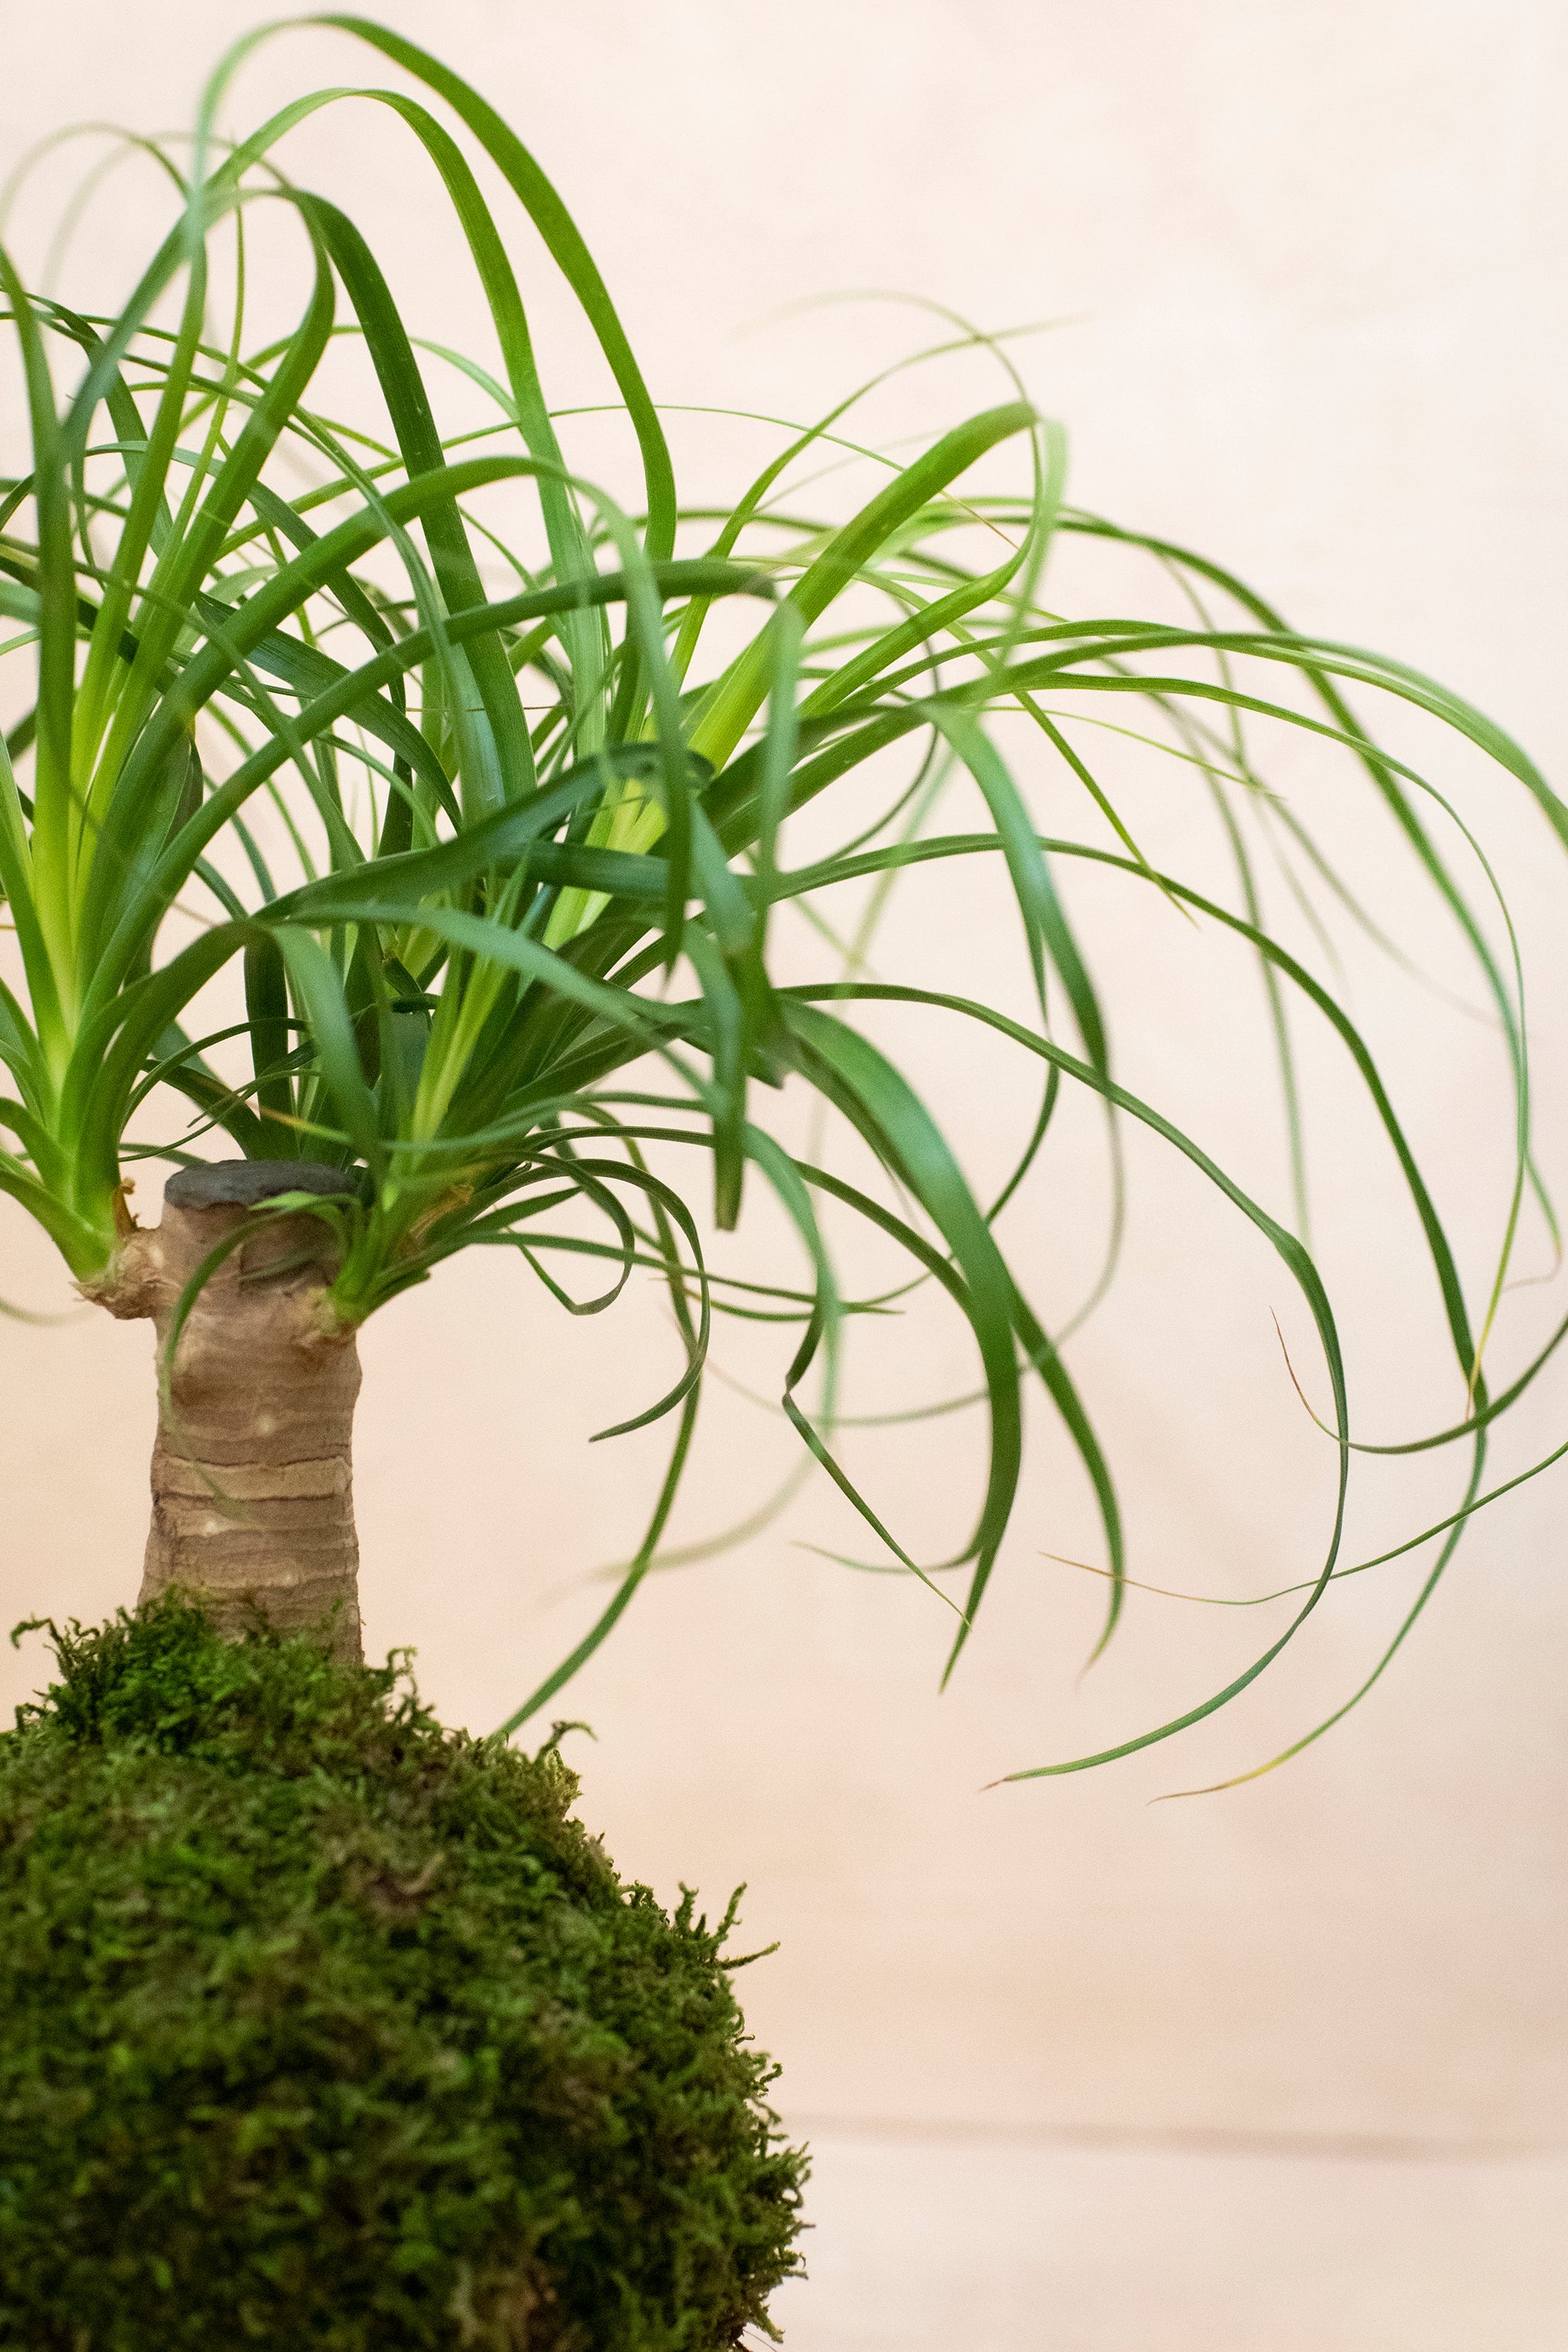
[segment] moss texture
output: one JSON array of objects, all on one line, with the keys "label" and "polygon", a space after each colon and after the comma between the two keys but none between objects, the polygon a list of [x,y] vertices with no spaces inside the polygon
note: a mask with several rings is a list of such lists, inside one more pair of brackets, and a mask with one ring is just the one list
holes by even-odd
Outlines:
[{"label": "moss texture", "polygon": [[577,1782],[552,1749],[531,1759],[441,1729],[395,1659],[384,1670],[335,1664],[308,1640],[261,1633],[230,1645],[178,1603],[54,1634],[61,1677],[0,1744],[0,2344],[48,2352],[169,2352],[235,2342],[366,2352],[455,2346],[526,2352],[715,2352],[763,2318],[767,2294],[793,2267],[804,2158],[783,2145],[763,2098],[773,2070],[749,2045],[720,1955],[734,1913],[710,1930],[688,1896],[671,1918],[643,1886],[626,1886],[570,1813]]}]

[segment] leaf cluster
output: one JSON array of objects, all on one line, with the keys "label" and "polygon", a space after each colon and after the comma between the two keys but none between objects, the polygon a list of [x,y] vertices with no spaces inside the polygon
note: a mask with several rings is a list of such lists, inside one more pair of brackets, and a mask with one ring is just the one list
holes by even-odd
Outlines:
[{"label": "leaf cluster", "polygon": [[[853,437],[861,388],[783,443],[727,508],[682,501],[664,425],[617,312],[561,195],[490,101],[413,42],[358,16],[327,17],[401,84],[311,92],[232,144],[216,131],[252,33],[213,76],[188,157],[162,149],[177,217],[120,311],[89,316],[0,268],[32,449],[0,506],[0,664],[26,664],[35,688],[0,760],[0,876],[23,985],[0,988],[1,1187],[42,1222],[83,1281],[110,1280],[137,1156],[297,1155],[353,1171],[354,1196],[314,1210],[339,1228],[333,1311],[353,1326],[467,1247],[513,1251],[566,1311],[598,1315],[645,1272],[666,1285],[680,1354],[665,1392],[603,1436],[668,1421],[670,1449],[636,1555],[596,1623],[511,1720],[537,1712],[607,1634],[658,1557],[688,1460],[716,1315],[795,1326],[781,1409],[874,1539],[872,1565],[933,1582],[963,1571],[950,1666],[968,1638],[1017,1505],[1028,1394],[1065,1430],[1095,1500],[1109,1579],[1104,1645],[1128,1588],[1113,1470],[1065,1355],[1004,1251],[1002,1216],[1042,1171],[1063,1102],[1086,1102],[1108,1121],[1110,1282],[1122,1228],[1121,1130],[1134,1122],[1218,1190],[1289,1276],[1320,1347],[1339,1475],[1322,1568],[1292,1624],[1237,1682],[1147,1738],[1205,1717],[1277,1657],[1333,1580],[1355,1447],[1338,1321],[1310,1244],[1300,1024],[1321,1024],[1365,1091],[1425,1249],[1465,1405],[1434,1443],[1471,1442],[1468,1510],[1492,1417],[1481,1365],[1533,1179],[1521,976],[1489,867],[1422,772],[1378,743],[1356,705],[1369,695],[1448,730],[1531,795],[1561,844],[1568,813],[1518,746],[1471,706],[1402,664],[1291,629],[1268,604],[1207,558],[1067,506],[1062,436],[1034,409],[1003,341],[947,318],[937,350],[988,352],[1008,396],[898,457]],[[1258,739],[1285,735],[1347,772],[1406,853],[1487,1001],[1510,1093],[1512,1193],[1484,1294],[1471,1298],[1373,1051],[1346,1010],[1321,902],[1393,949],[1259,764]],[[1294,1171],[1289,1203],[1259,1201],[1176,1118],[1117,1076],[1109,989],[1073,906],[1089,875],[1219,938],[1257,973]],[[852,1318],[897,1302],[846,1293],[834,1221],[873,1230],[967,1327],[988,1433],[973,1523],[948,1559],[919,1560],[850,1474],[836,1437],[838,1353]],[[289,135],[325,110],[386,110],[435,184],[484,304],[493,349],[481,360],[416,335],[361,223],[286,172]],[[1026,1125],[1008,1181],[985,1202],[942,1122],[873,1035],[881,1006],[1012,1047]],[[525,223],[582,312],[636,449],[636,486],[618,499],[568,464],[511,253]],[[1023,987],[1018,1005],[880,976],[870,946],[895,881],[949,913],[977,861],[1005,886]],[[1228,897],[1149,859],[1100,772],[1095,734],[1154,741],[1212,808],[1234,877]],[[1178,616],[1067,615],[1045,597],[1047,564],[1075,542],[1143,559]],[[794,1280],[755,1285],[709,1266],[700,1210],[723,1233],[763,1185],[797,1252]],[[291,331],[253,337],[246,306],[250,249],[280,214],[306,257]],[[779,1094],[808,1095],[871,1177],[857,1181],[787,1140]],[[845,516],[816,509],[811,471],[853,458],[877,483]],[[1269,894],[1306,918],[1331,971],[1326,981],[1282,937]],[[1047,831],[1012,751],[1023,742],[1059,820]],[[184,1131],[147,1137],[144,1121],[174,1094],[191,1109]],[[483,423],[443,423],[446,389],[482,402]],[[336,358],[368,362],[341,415]],[[984,825],[938,826],[950,787]],[[819,950],[813,977],[792,977],[802,940]]]}]

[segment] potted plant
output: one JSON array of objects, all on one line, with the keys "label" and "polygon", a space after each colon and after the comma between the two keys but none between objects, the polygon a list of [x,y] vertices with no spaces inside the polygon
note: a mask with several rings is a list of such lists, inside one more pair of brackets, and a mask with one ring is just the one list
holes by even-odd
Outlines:
[{"label": "potted plant", "polygon": [[[16,981],[0,994],[0,1186],[46,1227],[87,1298],[155,1328],[160,1415],[141,1610],[95,1633],[55,1631],[61,1678],[5,1742],[0,1777],[5,1884],[20,1953],[0,2096],[0,2342],[120,2347],[209,2342],[226,2327],[303,2345],[480,2344],[701,2352],[734,2340],[791,2264],[802,2163],[780,2141],[724,1976],[727,1932],[624,1888],[567,1812],[573,1784],[552,1740],[531,1760],[506,1747],[612,1631],[650,1569],[688,1463],[713,1315],[763,1312],[791,1330],[781,1402],[807,1454],[855,1507],[879,1564],[929,1585],[952,1614],[952,1670],[972,1633],[1019,1491],[1024,1384],[1038,1384],[1085,1465],[1103,1527],[1109,1640],[1128,1585],[1112,1471],[1054,1334],[1030,1307],[998,1237],[1068,1093],[1147,1128],[1212,1181],[1276,1253],[1307,1304],[1331,1398],[1341,1515],[1289,1627],[1215,1695],[1103,1754],[1020,1770],[1077,1770],[1185,1728],[1257,1679],[1343,1572],[1338,1538],[1354,1451],[1333,1308],[1305,1242],[1153,1105],[1121,1086],[1067,877],[1085,865],[1186,911],[1262,972],[1293,1119],[1289,1007],[1322,1023],[1363,1084],[1423,1235],[1464,1386],[1473,1476],[1434,1579],[1479,1496],[1487,1426],[1540,1365],[1492,1398],[1480,1362],[1513,1235],[1477,1311],[1378,1067],[1341,1002],[1262,919],[1247,827],[1279,820],[1251,750],[1258,728],[1301,730],[1353,767],[1401,830],[1495,1005],[1518,1102],[1515,1211],[1531,1175],[1519,990],[1436,843],[1423,779],[1373,739],[1350,698],[1373,688],[1446,722],[1531,792],[1561,840],[1568,816],[1517,747],[1458,698],[1394,662],[1297,634],[1220,567],[1066,506],[1061,443],[996,349],[1009,396],[952,427],[837,521],[778,504],[793,467],[853,441],[853,398],[786,442],[721,518],[681,507],[659,415],[601,278],[554,187],[490,103],[416,45],[362,18],[330,16],[403,83],[307,95],[231,147],[214,127],[250,35],[208,86],[169,234],[116,316],[86,316],[0,265],[32,446],[0,505],[0,609],[33,687],[0,762],[0,879],[15,933]],[[600,1615],[489,1743],[443,1734],[399,1675],[361,1665],[350,1448],[360,1325],[458,1250],[515,1249],[563,1307],[598,1313],[643,1269],[665,1284],[684,1360],[666,1392],[604,1437],[665,1422],[670,1449],[635,1558]],[[835,1444],[837,1353],[848,1318],[889,1303],[845,1293],[831,1231],[840,1214],[874,1229],[964,1322],[979,1361],[988,1441],[969,1538],[936,1563],[851,1476]],[[483,361],[420,344],[356,219],[287,176],[287,134],[321,108],[389,107],[439,176],[494,331]],[[1004,872],[1032,1012],[871,975],[830,918],[906,874],[928,887],[977,858]],[[595,336],[637,446],[638,491],[619,502],[565,461],[507,241],[468,157],[477,150],[534,226]],[[1129,696],[1215,796],[1237,855],[1235,906],[1150,863],[1103,788],[1072,717]],[[1030,1100],[1012,1177],[990,1201],[872,1026],[886,1004],[1005,1038]],[[1179,619],[1064,618],[1043,597],[1047,552],[1072,536],[1141,550],[1188,600]],[[291,216],[306,258],[292,331],[257,341],[245,323],[246,255],[274,207]],[[709,1262],[760,1186],[794,1239],[797,1265],[764,1285]],[[1045,836],[1001,744],[1005,712],[1079,796],[1082,830]],[[854,1180],[785,1140],[805,1092],[857,1139]],[[812,913],[826,943],[811,977],[785,977],[774,933],[787,908]],[[443,427],[440,386],[454,372],[489,404],[479,432]],[[157,1224],[133,1213],[130,1168],[174,1162]],[[937,833],[931,811],[955,777],[982,817]],[[1019,489],[989,486],[994,452],[1013,454]],[[181,1133],[147,1125],[176,1096],[191,1112]],[[605,1272],[585,1298],[565,1278],[575,1258]]]}]

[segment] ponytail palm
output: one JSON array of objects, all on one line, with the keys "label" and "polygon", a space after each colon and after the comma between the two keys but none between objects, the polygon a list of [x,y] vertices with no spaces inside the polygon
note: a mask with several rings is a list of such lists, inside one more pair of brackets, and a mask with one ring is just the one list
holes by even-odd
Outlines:
[{"label": "ponytail palm", "polygon": [[[405,86],[312,93],[227,148],[212,127],[247,39],[209,88],[170,234],[116,316],[79,313],[0,262],[31,453],[0,507],[5,668],[36,677],[0,766],[0,867],[22,980],[0,995],[0,1051],[11,1076],[0,1184],[47,1228],[88,1295],[160,1326],[167,1527],[161,1577],[285,1610],[336,1596],[354,1633],[346,1433],[357,1326],[461,1248],[508,1244],[574,1310],[609,1306],[638,1268],[667,1281],[685,1357],[675,1381],[622,1430],[666,1420],[671,1448],[637,1556],[609,1606],[512,1720],[542,1706],[614,1625],[657,1552],[689,1454],[714,1314],[763,1312],[794,1328],[781,1398],[804,1446],[859,1511],[876,1561],[934,1583],[954,1604],[953,1657],[968,1639],[1020,1492],[1025,1384],[1037,1384],[1077,1449],[1097,1499],[1113,1631],[1127,1585],[1112,1467],[1059,1348],[1009,1267],[1005,1226],[1065,1096],[1083,1093],[1185,1158],[1274,1250],[1309,1308],[1331,1397],[1339,1499],[1321,1567],[1285,1632],[1227,1688],[1129,1748],[1210,1713],[1276,1657],[1334,1576],[1354,1444],[1333,1307],[1301,1234],[1115,1075],[1104,989],[1070,915],[1068,875],[1085,866],[1184,910],[1263,971],[1293,1118],[1289,1013],[1324,1024],[1367,1090],[1429,1258],[1466,1402],[1440,1440],[1468,1444],[1475,1499],[1493,1402],[1479,1361],[1528,1181],[1526,1071],[1517,977],[1438,849],[1422,778],[1375,743],[1349,698],[1367,688],[1436,718],[1528,789],[1562,840],[1565,812],[1516,747],[1466,704],[1398,664],[1300,635],[1215,565],[1064,507],[1060,443],[1017,386],[903,463],[878,458],[874,493],[837,520],[802,509],[804,475],[853,444],[851,404],[785,442],[724,514],[682,508],[658,412],[598,273],[552,185],[488,101],[417,47],[363,19],[329,16]],[[1381,1074],[1337,996],[1265,926],[1245,839],[1254,822],[1312,838],[1258,782],[1250,743],[1268,727],[1303,731],[1391,814],[1492,1000],[1515,1099],[1513,1209],[1488,1295],[1471,1301]],[[931,1562],[836,1453],[831,1370],[847,1315],[826,1208],[890,1239],[973,1335],[988,1433],[972,1528],[953,1558]],[[312,113],[386,107],[437,175],[489,315],[493,348],[468,359],[416,340],[359,224],[288,176],[288,135]],[[1005,872],[1033,1013],[879,977],[835,945],[836,911],[897,877],[940,895],[977,858]],[[938,1121],[861,1017],[889,1001],[1008,1040],[1031,1108],[1004,1194],[982,1201]],[[618,501],[568,464],[540,374],[508,237],[525,216],[584,311],[635,437],[641,478]],[[1128,714],[1218,799],[1237,852],[1234,906],[1147,862],[1081,748],[1075,717]],[[1191,619],[1067,618],[1043,599],[1046,558],[1062,538],[1115,540],[1184,588]],[[199,1164],[224,1138],[250,1177],[186,1181],[158,1235],[135,1225],[125,1195],[143,1105],[174,1091],[193,1115],[161,1156]],[[243,295],[258,208],[291,214],[304,259],[292,331],[253,345]],[[796,1243],[797,1266],[770,1289],[710,1266],[702,1218],[731,1230],[753,1187],[771,1193]],[[808,1089],[860,1146],[858,1182],[784,1141],[778,1094]],[[1022,730],[1083,829],[1047,836],[1004,749]],[[273,1433],[274,1407],[305,1425],[335,1413],[331,1494]],[[792,908],[820,922],[819,976],[785,979],[773,933]],[[489,404],[479,430],[445,430],[438,405],[454,371]],[[940,787],[967,778],[982,829],[933,830]],[[571,1255],[600,1261],[607,1287],[584,1302],[554,1273]],[[334,364],[345,341],[370,362],[346,424]],[[300,1544],[336,1545],[336,1586],[300,1569]],[[303,1402],[258,1403],[266,1354]]]}]

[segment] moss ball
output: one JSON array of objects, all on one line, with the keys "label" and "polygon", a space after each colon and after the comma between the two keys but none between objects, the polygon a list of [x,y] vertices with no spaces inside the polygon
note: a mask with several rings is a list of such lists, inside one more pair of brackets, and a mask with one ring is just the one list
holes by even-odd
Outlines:
[{"label": "moss ball", "polygon": [[532,1758],[443,1729],[417,1699],[401,1658],[377,1669],[336,1664],[309,1640],[265,1633],[228,1644],[176,1601],[91,1631],[51,1628],[61,1675],[0,1743],[0,2343],[37,2352],[211,2352],[221,2343],[362,2352],[456,2347],[495,2352],[716,2352],[764,2318],[768,2293],[794,2269],[803,2165],[763,2102],[773,2070],[748,2043],[721,1956],[735,1909],[710,1928],[689,1894],[672,1917],[642,1885],[626,1885],[570,1812],[577,1781],[551,1747]]}]

